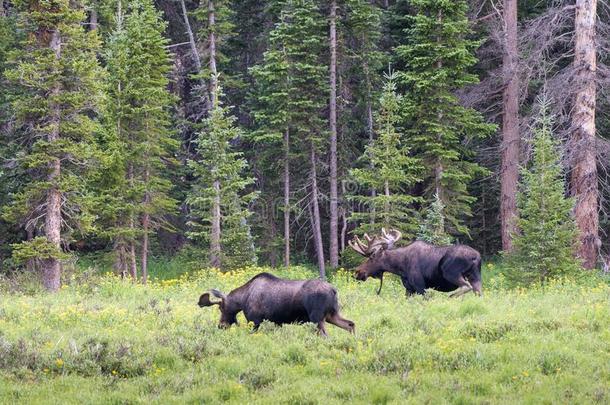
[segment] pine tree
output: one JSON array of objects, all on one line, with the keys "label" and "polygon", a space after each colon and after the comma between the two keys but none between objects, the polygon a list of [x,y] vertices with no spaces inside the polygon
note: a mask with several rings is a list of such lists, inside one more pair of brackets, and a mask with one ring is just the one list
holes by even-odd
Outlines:
[{"label": "pine tree", "polygon": [[[229,268],[256,263],[256,254],[250,229],[247,220],[249,216],[248,204],[256,197],[256,193],[246,191],[247,187],[253,183],[253,179],[244,175],[247,164],[241,153],[233,151],[232,143],[240,137],[241,132],[235,124],[235,117],[231,116],[228,108],[223,106],[220,100],[220,94],[213,96],[215,103],[210,116],[204,123],[204,127],[196,140],[198,155],[197,159],[189,161],[189,165],[196,180],[187,198],[190,209],[189,238],[199,243],[210,243],[211,226],[215,200],[220,201],[221,235],[221,248],[218,265],[223,268]],[[211,252],[210,247],[211,262],[216,260],[216,254]]]},{"label": "pine tree", "polygon": [[452,237],[446,233],[445,226],[444,206],[442,200],[435,193],[434,201],[430,206],[422,223],[418,232],[417,239],[420,240],[437,245],[448,245],[452,243]]},{"label": "pine tree", "polygon": [[100,129],[96,118],[102,94],[102,73],[96,57],[99,41],[95,32],[86,32],[81,24],[86,17],[81,3],[64,0],[54,0],[49,2],[34,1],[30,2],[20,1],[14,4],[20,10],[19,21],[26,33],[18,46],[11,54],[5,76],[13,87],[14,95],[12,109],[16,119],[15,135],[11,142],[16,148],[15,162],[22,171],[27,173],[28,179],[11,198],[11,202],[4,210],[5,219],[21,224],[36,237],[14,247],[14,257],[22,261],[34,260],[42,271],[44,286],[54,292],[60,287],[62,261],[67,255],[61,250],[75,231],[87,231],[93,218],[87,210],[92,201],[85,187],[90,170],[94,168],[97,153],[95,135]]},{"label": "pine tree", "polygon": [[406,65],[401,77],[407,96],[405,106],[407,133],[414,144],[414,152],[422,157],[428,170],[425,175],[428,201],[437,193],[445,205],[449,231],[453,233],[468,233],[463,221],[464,217],[471,216],[471,205],[474,200],[468,190],[469,183],[478,175],[485,173],[484,169],[472,160],[474,154],[469,144],[471,140],[488,136],[495,130],[495,125],[486,124],[481,115],[473,109],[462,107],[456,95],[456,91],[468,84],[477,83],[477,77],[468,71],[476,62],[474,52],[479,43],[468,38],[471,33],[466,15],[467,3],[463,0],[454,1],[438,0],[413,0],[411,3],[416,13],[411,19],[412,27],[408,30],[410,43],[396,48],[397,57]]},{"label": "pine tree", "polygon": [[256,80],[254,95],[253,111],[258,127],[252,138],[254,142],[265,146],[261,157],[271,163],[273,168],[278,162],[278,156],[282,156],[281,169],[283,175],[285,264],[289,263],[290,241],[290,214],[295,208],[291,203],[297,181],[291,181],[291,169],[296,165],[308,167],[308,178],[299,177],[303,182],[300,186],[309,190],[309,200],[305,209],[309,214],[320,273],[324,275],[324,255],[322,242],[318,179],[319,155],[326,140],[324,132],[325,124],[321,115],[327,100],[319,95],[328,89],[327,70],[320,58],[325,47],[324,20],[319,11],[316,2],[309,0],[289,0],[282,2],[279,20],[269,35],[269,45],[261,64],[251,70]]},{"label": "pine tree", "polygon": [[367,146],[363,159],[364,167],[352,170],[351,174],[357,184],[361,186],[365,192],[371,189],[378,190],[376,194],[353,196],[351,197],[367,210],[353,213],[351,219],[360,223],[356,233],[378,233],[382,227],[400,230],[408,238],[414,235],[417,223],[417,213],[412,205],[420,199],[409,194],[410,188],[420,181],[421,166],[419,160],[410,156],[410,150],[401,137],[397,127],[400,117],[399,110],[402,103],[402,97],[396,93],[396,73],[387,74],[382,94],[379,101],[380,109],[376,118],[378,137],[373,143]]},{"label": "pine tree", "polygon": [[141,256],[142,282],[147,282],[148,239],[151,232],[164,224],[164,216],[175,209],[176,202],[169,194],[172,187],[166,172],[168,164],[172,164],[177,142],[171,135],[169,110],[174,100],[168,89],[168,75],[171,69],[171,59],[165,47],[167,41],[163,36],[165,25],[151,0],[141,0],[130,4],[124,16],[119,9],[116,29],[110,39],[106,57],[109,71],[109,115],[107,120],[109,128],[107,143],[109,172],[114,174],[111,178],[105,177],[109,187],[105,193],[104,211],[114,220],[107,233],[113,240],[117,266],[122,272],[128,267],[132,277],[136,279],[136,241],[141,240]]},{"label": "pine tree", "polygon": [[544,281],[557,276],[577,273],[580,267],[575,255],[575,249],[577,245],[577,229],[572,213],[574,206],[574,198],[565,198],[565,181],[557,145],[552,136],[552,122],[548,112],[548,102],[539,100],[540,108],[539,116],[532,143],[533,155],[529,166],[522,169],[519,193],[517,197],[519,219],[517,223],[520,234],[514,235],[513,252],[506,252],[510,278],[518,284],[527,284],[537,281]]}]

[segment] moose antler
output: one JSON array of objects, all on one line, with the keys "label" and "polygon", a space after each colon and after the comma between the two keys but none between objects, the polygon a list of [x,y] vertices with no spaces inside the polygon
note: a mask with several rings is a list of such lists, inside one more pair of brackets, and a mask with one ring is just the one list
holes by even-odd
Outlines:
[{"label": "moose antler", "polygon": [[387,245],[386,249],[391,249],[396,242],[400,239],[402,235],[400,231],[393,229],[388,232],[386,232],[385,228],[382,228],[382,239]]},{"label": "moose antler", "polygon": [[348,242],[350,246],[358,253],[363,256],[367,257],[371,256],[380,250],[392,248],[395,242],[401,238],[401,233],[396,230],[391,230],[387,233],[384,227],[382,230],[382,235],[370,237],[366,232],[364,236],[366,243],[362,241],[356,235],[353,240]]}]

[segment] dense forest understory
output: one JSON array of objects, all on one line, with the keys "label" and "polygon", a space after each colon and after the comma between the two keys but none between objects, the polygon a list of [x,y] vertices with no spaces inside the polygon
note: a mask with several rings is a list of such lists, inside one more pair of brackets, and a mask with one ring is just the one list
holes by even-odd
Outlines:
[{"label": "dense forest understory", "polygon": [[607,268],[608,127],[608,72],[609,6],[605,1],[579,0],[566,2],[459,0],[368,0],[170,1],[136,0],[46,1],[0,0],[0,190],[0,255],[4,274],[16,270],[39,273],[47,290],[58,290],[62,273],[80,256],[93,253],[112,263],[114,273],[147,282],[149,256],[183,256],[204,266],[229,269],[257,263],[275,267],[298,263],[315,264],[323,278],[328,270],[357,263],[347,244],[355,235],[379,234],[382,228],[400,230],[403,244],[419,238],[436,244],[465,243],[479,250],[485,258],[501,254],[515,270],[532,261],[543,263],[534,271],[541,280],[582,268]]}]

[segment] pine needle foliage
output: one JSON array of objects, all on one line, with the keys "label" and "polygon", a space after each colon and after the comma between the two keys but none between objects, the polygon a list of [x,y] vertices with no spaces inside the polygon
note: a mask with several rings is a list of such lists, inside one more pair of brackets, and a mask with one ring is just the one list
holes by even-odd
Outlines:
[{"label": "pine needle foliage", "polygon": [[15,170],[23,174],[22,183],[11,195],[3,210],[3,218],[9,222],[31,229],[34,234],[43,235],[50,230],[44,227],[48,216],[48,195],[59,193],[61,201],[60,228],[62,241],[45,241],[44,237],[14,245],[14,255],[21,261],[64,257],[60,245],[69,243],[72,239],[91,230],[94,218],[92,211],[92,196],[86,186],[87,181],[95,170],[99,159],[99,151],[96,145],[96,135],[101,132],[98,117],[103,100],[103,72],[96,58],[100,43],[96,32],[86,31],[83,27],[85,12],[83,4],[66,0],[46,1],[15,1],[14,5],[18,11],[17,24],[23,32],[18,45],[6,54],[6,69],[4,73],[10,92],[10,109],[15,124],[6,145],[15,154],[10,157]]},{"label": "pine needle foliage", "polygon": [[438,194],[435,194],[434,201],[427,210],[424,220],[420,226],[418,236],[417,234],[417,239],[436,245],[448,245],[452,243],[453,238],[446,233],[445,224],[445,218],[444,213],[445,207]]},{"label": "pine needle foliage", "polygon": [[400,63],[405,66],[400,78],[405,90],[406,132],[410,137],[415,153],[421,157],[427,169],[424,175],[427,201],[432,201],[436,192],[446,206],[447,227],[450,233],[469,233],[463,219],[472,215],[471,206],[475,199],[468,190],[469,182],[487,171],[472,160],[475,154],[469,145],[472,140],[487,137],[495,131],[496,126],[485,122],[481,114],[475,110],[461,105],[456,94],[459,89],[477,82],[477,77],[470,72],[477,60],[474,53],[480,42],[471,39],[472,33],[467,16],[467,1],[431,0],[414,0],[410,3],[415,13],[411,18],[411,27],[407,30],[409,43],[395,48]]},{"label": "pine needle foliage", "polygon": [[[197,157],[188,162],[191,172],[196,179],[187,197],[187,202],[190,208],[187,236],[199,246],[204,246],[210,242],[213,202],[218,192],[220,197],[221,219],[221,256],[220,260],[223,270],[256,263],[256,252],[248,221],[250,214],[247,206],[256,198],[257,194],[247,190],[254,180],[246,174],[247,164],[241,153],[234,150],[233,143],[239,139],[242,133],[236,122],[236,118],[230,114],[230,108],[223,106],[221,100],[222,90],[214,98],[216,102],[209,117],[204,122],[203,129],[196,140],[197,148]],[[212,186],[217,180],[219,189]]]},{"label": "pine needle foliage", "polygon": [[410,194],[410,188],[419,181],[422,169],[420,161],[410,155],[410,149],[399,131],[398,124],[401,118],[399,114],[403,98],[396,90],[396,74],[390,72],[387,76],[379,102],[380,107],[375,120],[378,136],[372,144],[368,145],[362,158],[363,167],[351,170],[351,176],[358,186],[358,190],[375,190],[375,194],[353,195],[349,197],[361,207],[352,214],[351,219],[360,223],[355,233],[378,233],[382,227],[400,230],[406,238],[413,236],[417,225],[417,212],[412,205],[420,199]]},{"label": "pine needle foliage", "polygon": [[552,120],[548,112],[548,102],[539,99],[540,111],[532,142],[533,155],[529,165],[522,169],[519,193],[517,197],[519,218],[517,222],[519,234],[514,237],[514,251],[506,256],[510,279],[516,284],[529,284],[533,282],[543,282],[563,275],[576,275],[581,268],[575,256],[575,248],[577,241],[577,229],[572,213],[575,199],[565,197],[565,182],[557,144],[552,136]]}]

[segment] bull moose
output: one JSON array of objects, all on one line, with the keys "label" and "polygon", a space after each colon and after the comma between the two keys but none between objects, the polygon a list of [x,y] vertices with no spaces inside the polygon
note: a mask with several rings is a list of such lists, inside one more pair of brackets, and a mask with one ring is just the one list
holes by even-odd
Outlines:
[{"label": "bull moose", "polygon": [[202,307],[218,305],[221,312],[219,327],[227,327],[237,323],[236,315],[242,310],[248,322],[253,322],[255,331],[265,319],[279,325],[296,322],[312,322],[317,324],[318,331],[321,335],[326,336],[325,321],[353,333],[356,325],[352,321],[345,319],[340,315],[336,289],[330,284],[319,279],[307,280],[290,280],[282,279],[268,273],[260,273],[252,278],[245,284],[235,289],[226,295],[217,290],[211,290],[201,295],[198,305]]},{"label": "bull moose", "polygon": [[384,271],[399,275],[408,294],[424,294],[426,288],[430,288],[445,292],[452,292],[450,296],[457,297],[471,291],[481,296],[481,255],[474,249],[466,245],[438,246],[421,241],[416,241],[404,247],[392,249],[393,245],[401,238],[401,233],[396,230],[387,231],[382,228],[382,235],[371,237],[365,234],[365,241],[361,241],[358,237],[348,243],[358,253],[368,259],[355,270],[355,276],[357,280],[363,281],[370,277],[380,279],[380,284],[377,294],[381,292]]}]

